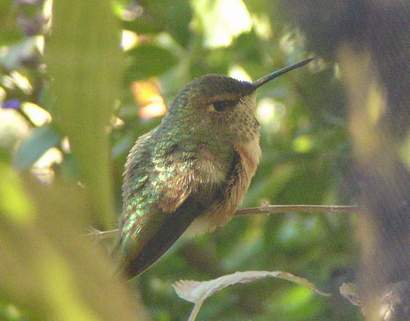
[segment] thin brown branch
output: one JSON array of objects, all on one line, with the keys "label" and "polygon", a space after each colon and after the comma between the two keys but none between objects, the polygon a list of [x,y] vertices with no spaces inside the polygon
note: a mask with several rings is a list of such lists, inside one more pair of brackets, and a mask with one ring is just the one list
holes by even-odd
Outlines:
[{"label": "thin brown branch", "polygon": [[313,213],[350,213],[358,211],[359,207],[352,205],[268,205],[260,207],[239,209],[234,216],[241,216],[259,214],[273,214],[290,212]]},{"label": "thin brown branch", "polygon": [[[236,217],[253,215],[262,214],[268,214],[266,215],[291,212],[310,213],[353,213],[358,211],[360,207],[353,205],[267,205],[262,207],[248,208],[238,209],[235,215]],[[93,237],[99,240],[108,239],[115,237],[119,229],[114,229],[105,231],[101,231],[94,228],[91,228],[89,233],[86,234],[86,236]]]}]

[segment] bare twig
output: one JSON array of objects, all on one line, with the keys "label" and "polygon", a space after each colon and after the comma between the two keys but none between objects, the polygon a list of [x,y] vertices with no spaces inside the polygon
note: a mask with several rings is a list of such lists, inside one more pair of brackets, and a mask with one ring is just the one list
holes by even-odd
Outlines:
[{"label": "bare twig", "polygon": [[[238,209],[235,215],[236,217],[253,215],[262,214],[275,214],[291,212],[312,213],[352,213],[358,211],[360,207],[353,205],[267,205],[259,207]],[[94,228],[90,228],[90,232],[85,235],[87,236],[96,238],[100,240],[113,238],[117,233],[119,229],[114,229],[105,231],[101,231]]]},{"label": "bare twig", "polygon": [[89,227],[89,231],[86,235],[86,236],[96,238],[99,240],[114,238],[116,234],[118,231],[118,229],[114,229],[105,231],[101,231],[93,227],[91,227],[90,229]]},{"label": "bare twig", "polygon": [[359,209],[358,206],[350,205],[268,205],[260,207],[239,209],[234,216],[241,216],[259,214],[273,214],[289,212],[317,213],[351,213],[356,211]]}]

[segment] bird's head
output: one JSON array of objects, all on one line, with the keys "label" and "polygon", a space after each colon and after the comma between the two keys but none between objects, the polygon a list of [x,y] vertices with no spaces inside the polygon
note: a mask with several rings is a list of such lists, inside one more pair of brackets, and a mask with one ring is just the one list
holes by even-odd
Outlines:
[{"label": "bird's head", "polygon": [[166,118],[175,118],[183,121],[173,122],[173,126],[183,126],[187,128],[192,135],[209,139],[213,139],[224,140],[230,142],[245,142],[253,138],[258,131],[259,125],[255,117],[256,103],[256,90],[263,85],[279,76],[297,68],[302,67],[313,59],[311,58],[281,69],[265,76],[253,82],[241,81],[230,77],[214,74],[209,74],[193,80],[182,89],[177,96],[171,106],[169,113]]}]

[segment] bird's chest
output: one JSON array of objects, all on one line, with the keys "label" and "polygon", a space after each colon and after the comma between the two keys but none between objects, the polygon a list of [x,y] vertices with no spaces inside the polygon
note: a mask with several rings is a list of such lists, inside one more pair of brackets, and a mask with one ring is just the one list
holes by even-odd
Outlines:
[{"label": "bird's chest", "polygon": [[[212,204],[206,214],[197,218],[190,228],[191,233],[197,234],[204,231],[211,231],[217,227],[226,224],[233,216],[249,187],[251,180],[255,173],[261,157],[261,151],[259,143],[259,135],[247,143],[239,143],[233,146],[238,158],[237,162],[227,175],[225,170],[218,169],[218,166],[213,168],[214,172],[213,177],[214,181],[223,185],[224,187],[220,189],[216,198],[218,200]],[[209,166],[204,164],[203,166]]]},{"label": "bird's chest", "polygon": [[221,223],[224,224],[225,220],[229,220],[233,215],[246,193],[249,187],[251,181],[255,173],[259,163],[261,155],[261,151],[259,143],[259,135],[252,140],[246,143],[236,144],[235,149],[239,157],[239,162],[236,167],[225,191],[225,199],[221,207],[220,213],[216,214],[223,217]]},{"label": "bird's chest", "polygon": [[260,138],[258,134],[254,139],[246,143],[240,143],[235,145],[235,149],[240,156],[241,164],[242,169],[243,167],[244,175],[252,177],[256,171],[258,165],[260,160],[261,154],[261,150],[259,142]]},{"label": "bird's chest", "polygon": [[204,145],[200,145],[198,149],[198,159],[196,169],[196,178],[199,186],[213,189],[217,189],[226,182],[230,172],[231,164],[233,157],[233,152],[222,148],[213,148]]}]

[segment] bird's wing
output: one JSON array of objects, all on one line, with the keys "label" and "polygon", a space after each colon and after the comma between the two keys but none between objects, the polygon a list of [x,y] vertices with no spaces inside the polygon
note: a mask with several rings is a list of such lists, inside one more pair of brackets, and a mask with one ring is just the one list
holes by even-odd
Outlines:
[{"label": "bird's wing", "polygon": [[205,188],[203,181],[197,178],[195,157],[178,146],[154,146],[150,140],[151,133],[140,138],[130,153],[126,166],[124,177],[124,205],[122,219],[120,225],[121,234],[119,246],[121,250],[123,259],[121,265],[127,275],[131,277],[141,273],[159,258],[180,236],[195,218],[206,210],[210,205],[194,195],[200,189]]}]

